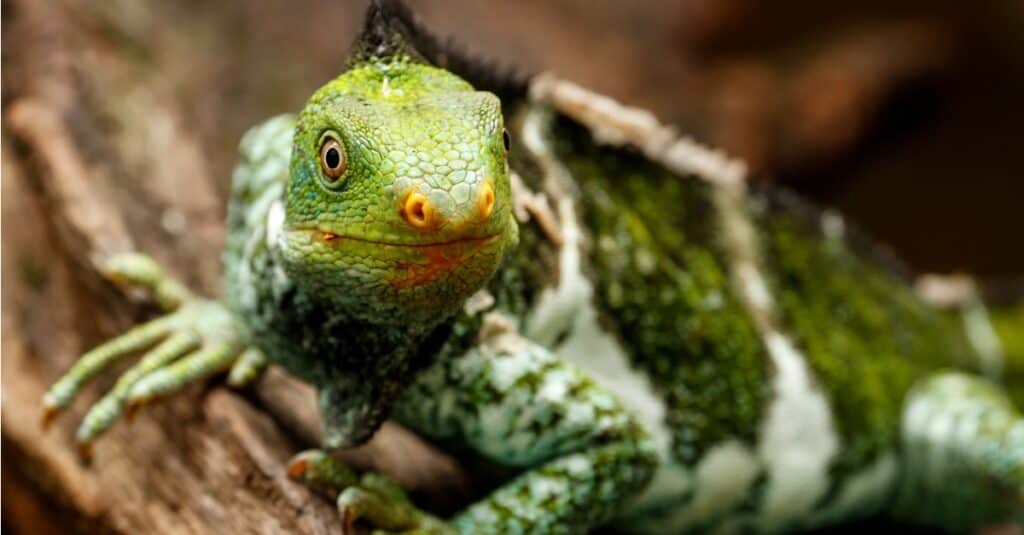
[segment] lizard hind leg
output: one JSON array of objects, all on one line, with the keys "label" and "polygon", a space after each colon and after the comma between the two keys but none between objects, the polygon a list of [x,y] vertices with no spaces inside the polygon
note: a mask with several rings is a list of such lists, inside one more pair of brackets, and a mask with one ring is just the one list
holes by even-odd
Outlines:
[{"label": "lizard hind leg", "polygon": [[1003,522],[1024,522],[1024,418],[999,387],[981,378],[960,373],[948,372],[929,377],[918,384],[909,393],[903,415],[902,445],[904,453],[904,471],[893,512],[916,523],[936,525],[948,530],[965,531],[972,527]]}]

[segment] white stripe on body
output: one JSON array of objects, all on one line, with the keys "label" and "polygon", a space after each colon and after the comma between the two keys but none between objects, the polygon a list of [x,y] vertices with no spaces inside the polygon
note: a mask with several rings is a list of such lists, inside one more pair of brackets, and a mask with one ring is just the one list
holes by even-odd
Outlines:
[{"label": "white stripe on body", "polygon": [[789,524],[809,517],[817,501],[827,492],[829,485],[829,465],[839,449],[839,437],[834,427],[830,406],[822,391],[816,387],[805,356],[796,347],[791,338],[779,329],[773,297],[760,270],[760,257],[755,230],[744,205],[744,189],[719,186],[715,192],[715,200],[722,229],[734,286],[761,337],[772,364],[772,398],[766,409],[756,453],[769,477],[756,522],[762,530],[771,531],[786,528]]},{"label": "white stripe on body", "polygon": [[[665,422],[666,405],[647,375],[633,366],[630,357],[615,337],[603,330],[598,322],[598,313],[592,301],[594,290],[592,282],[584,276],[581,264],[580,231],[571,199],[564,197],[559,200],[558,209],[562,227],[563,242],[559,255],[559,285],[544,289],[526,320],[525,335],[535,342],[550,347],[564,361],[575,365],[617,396],[651,435],[661,461],[653,481],[636,505],[641,505],[677,498],[687,493],[693,485],[692,474],[672,463],[672,435]],[[560,333],[569,333],[559,345],[555,345]]]}]

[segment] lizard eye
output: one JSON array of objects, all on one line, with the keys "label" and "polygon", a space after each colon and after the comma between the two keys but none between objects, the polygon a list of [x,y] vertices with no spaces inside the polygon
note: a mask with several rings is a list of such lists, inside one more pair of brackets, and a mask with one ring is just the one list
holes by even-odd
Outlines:
[{"label": "lizard eye", "polygon": [[510,136],[507,129],[503,129],[502,134],[504,150],[506,154],[510,151],[511,145],[511,141]]},{"label": "lizard eye", "polygon": [[347,165],[343,148],[341,144],[333,137],[325,137],[320,148],[320,166],[328,184],[333,184],[345,172]]}]

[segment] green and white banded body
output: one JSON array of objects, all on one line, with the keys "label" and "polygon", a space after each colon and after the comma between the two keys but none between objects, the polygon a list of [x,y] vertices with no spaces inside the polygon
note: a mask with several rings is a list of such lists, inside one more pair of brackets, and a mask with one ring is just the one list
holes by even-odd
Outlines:
[{"label": "green and white banded body", "polygon": [[345,72],[318,91],[299,114],[275,117],[247,132],[241,143],[229,209],[224,304],[201,300],[169,281],[144,257],[121,258],[111,274],[153,288],[173,311],[170,316],[86,355],[43,401],[51,412],[67,405],[80,384],[116,356],[163,340],[84,421],[78,439],[88,445],[122,409],[231,367],[232,384],[250,382],[270,360],[317,387],[326,449],[352,447],[369,439],[387,416],[454,451],[470,452],[504,476],[493,492],[446,521],[415,508],[398,488],[372,473],[359,477],[320,451],[299,454],[288,473],[334,493],[346,528],[358,519],[384,531],[418,533],[582,533],[605,524],[636,533],[801,531],[885,512],[907,522],[960,530],[992,523],[1024,521],[1024,418],[998,384],[1024,370],[1015,331],[1024,311],[991,321],[977,300],[952,313],[926,304],[897,266],[851,230],[840,214],[812,209],[788,194],[747,186],[741,167],[676,135],[648,115],[544,74],[526,82],[501,79],[440,47],[394,2],[375,2]]}]

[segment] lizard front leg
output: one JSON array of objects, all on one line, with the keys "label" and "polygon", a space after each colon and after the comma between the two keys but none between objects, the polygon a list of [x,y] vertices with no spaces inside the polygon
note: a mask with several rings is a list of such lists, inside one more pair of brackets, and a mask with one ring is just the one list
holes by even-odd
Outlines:
[{"label": "lizard front leg", "polygon": [[400,422],[430,437],[462,442],[483,457],[498,464],[523,470],[519,475],[452,518],[450,523],[462,533],[583,533],[610,520],[629,499],[643,490],[656,469],[657,457],[645,431],[610,392],[544,348],[507,330],[485,335],[480,346],[459,357],[435,363],[401,398],[395,414]]},{"label": "lizard front leg", "polygon": [[103,273],[114,282],[141,287],[149,291],[167,314],[138,327],[91,350],[82,356],[66,374],[56,381],[43,398],[44,426],[48,425],[57,414],[70,405],[81,388],[91,379],[118,360],[140,351],[146,351],[138,363],[122,374],[111,391],[92,406],[78,428],[76,439],[83,456],[89,458],[91,444],[123,414],[141,406],[158,397],[170,395],[188,385],[230,369],[229,384],[240,387],[254,380],[266,366],[266,358],[258,349],[246,346],[242,340],[237,322],[229,311],[220,303],[195,296],[179,283],[168,277],[150,257],[136,253],[113,256]]},{"label": "lizard front leg", "polygon": [[301,481],[323,496],[335,500],[345,533],[350,533],[356,521],[372,524],[377,532],[386,531],[409,533],[455,533],[454,529],[441,520],[415,507],[398,484],[383,475],[373,472],[356,475],[349,467],[338,461],[322,450],[309,450],[296,455],[288,464],[287,471],[290,477]]},{"label": "lizard front leg", "polygon": [[488,460],[512,468],[521,469],[521,473],[446,522],[416,508],[394,484],[371,472],[360,477],[321,451],[306,452],[293,459],[288,468],[291,475],[335,498],[347,533],[355,523],[367,523],[378,532],[417,533],[585,533],[609,520],[629,498],[639,494],[653,474],[658,459],[646,434],[612,394],[544,348],[508,332],[459,357],[434,363],[400,398],[394,413],[400,422],[432,438],[461,442]]}]

